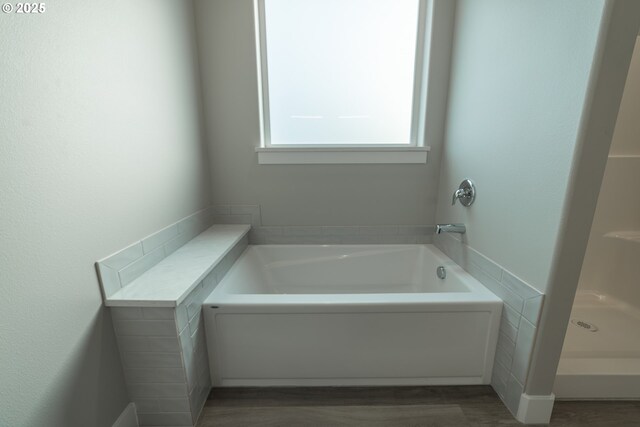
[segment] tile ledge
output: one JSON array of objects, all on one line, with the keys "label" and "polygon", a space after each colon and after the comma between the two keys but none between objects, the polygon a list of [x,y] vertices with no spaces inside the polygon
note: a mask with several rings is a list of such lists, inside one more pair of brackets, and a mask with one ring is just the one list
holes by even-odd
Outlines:
[{"label": "tile ledge", "polygon": [[[104,305],[108,307],[139,307],[143,308],[147,307],[158,307],[171,308],[175,307],[179,304],[178,300],[156,300],[146,299],[148,300],[140,299],[113,299],[113,297],[105,301]],[[185,297],[189,293],[185,292]]]},{"label": "tile ledge", "polygon": [[[144,273],[125,287],[119,290],[104,301],[104,305],[110,307],[174,307],[180,304],[207,274],[211,272],[235,246],[243,238],[249,233],[251,225],[236,225],[214,224]],[[180,274],[180,279],[171,282],[170,286],[160,287],[157,283],[157,278],[165,274],[168,268],[175,272],[189,270],[189,274]],[[189,261],[198,258],[192,251],[212,258],[205,268],[201,267],[192,270],[193,266]],[[211,247],[202,248],[202,241],[211,241]],[[221,238],[225,240],[216,240]]]}]

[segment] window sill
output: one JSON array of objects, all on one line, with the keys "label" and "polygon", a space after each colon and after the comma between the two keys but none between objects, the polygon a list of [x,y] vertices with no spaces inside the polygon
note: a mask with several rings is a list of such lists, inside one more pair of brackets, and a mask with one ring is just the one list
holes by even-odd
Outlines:
[{"label": "window sill", "polygon": [[256,149],[259,164],[425,164],[430,147],[352,147],[348,148],[320,147],[276,147],[260,147]]}]

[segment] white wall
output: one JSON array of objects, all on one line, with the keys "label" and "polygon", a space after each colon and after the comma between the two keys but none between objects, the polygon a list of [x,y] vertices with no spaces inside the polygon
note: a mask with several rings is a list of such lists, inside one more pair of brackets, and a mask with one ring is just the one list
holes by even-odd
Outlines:
[{"label": "white wall", "polygon": [[91,0],[46,1],[47,11],[40,16],[0,15],[0,94],[0,289],[0,426],[27,426],[68,427],[111,426],[128,402],[110,317],[103,307],[93,262],[209,204],[210,192],[205,148],[201,142],[198,72],[195,56],[192,3],[172,0]]},{"label": "white wall", "polygon": [[[429,144],[432,148],[428,165],[258,165],[255,149],[259,144],[258,92],[257,87],[255,46],[252,0],[196,0],[199,43],[200,47],[207,130],[210,149],[214,204],[261,204],[262,220],[265,225],[343,225],[432,224],[434,220],[442,129],[430,129]],[[435,98],[441,99],[441,105],[446,99],[446,74],[443,84],[438,86]],[[443,117],[445,111],[432,111],[433,116]],[[448,70],[448,55],[444,56],[443,66]]]},{"label": "white wall", "polygon": [[[546,287],[580,121],[604,3],[600,0],[534,1],[488,0],[460,0],[457,4],[448,113],[436,218],[437,222],[461,222],[467,225],[466,243],[541,291]],[[472,178],[477,184],[477,199],[472,207],[451,206],[451,195],[463,178]]]}]

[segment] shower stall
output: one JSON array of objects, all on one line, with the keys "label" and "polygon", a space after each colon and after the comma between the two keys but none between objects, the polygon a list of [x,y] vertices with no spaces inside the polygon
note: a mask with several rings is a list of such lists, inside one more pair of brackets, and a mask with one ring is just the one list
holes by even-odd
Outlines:
[{"label": "shower stall", "polygon": [[636,43],[596,209],[576,295],[557,373],[554,391],[559,399],[640,399],[640,108],[640,36]]}]

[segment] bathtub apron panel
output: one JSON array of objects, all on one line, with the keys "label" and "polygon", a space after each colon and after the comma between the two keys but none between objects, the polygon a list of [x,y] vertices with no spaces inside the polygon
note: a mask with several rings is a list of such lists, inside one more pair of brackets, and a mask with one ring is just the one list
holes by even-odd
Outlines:
[{"label": "bathtub apron panel", "polygon": [[[431,245],[275,246],[250,246],[203,304],[213,386],[341,386],[374,385],[454,385],[490,383],[503,302]],[[444,265],[448,274],[445,280],[437,278],[436,269]]]}]

